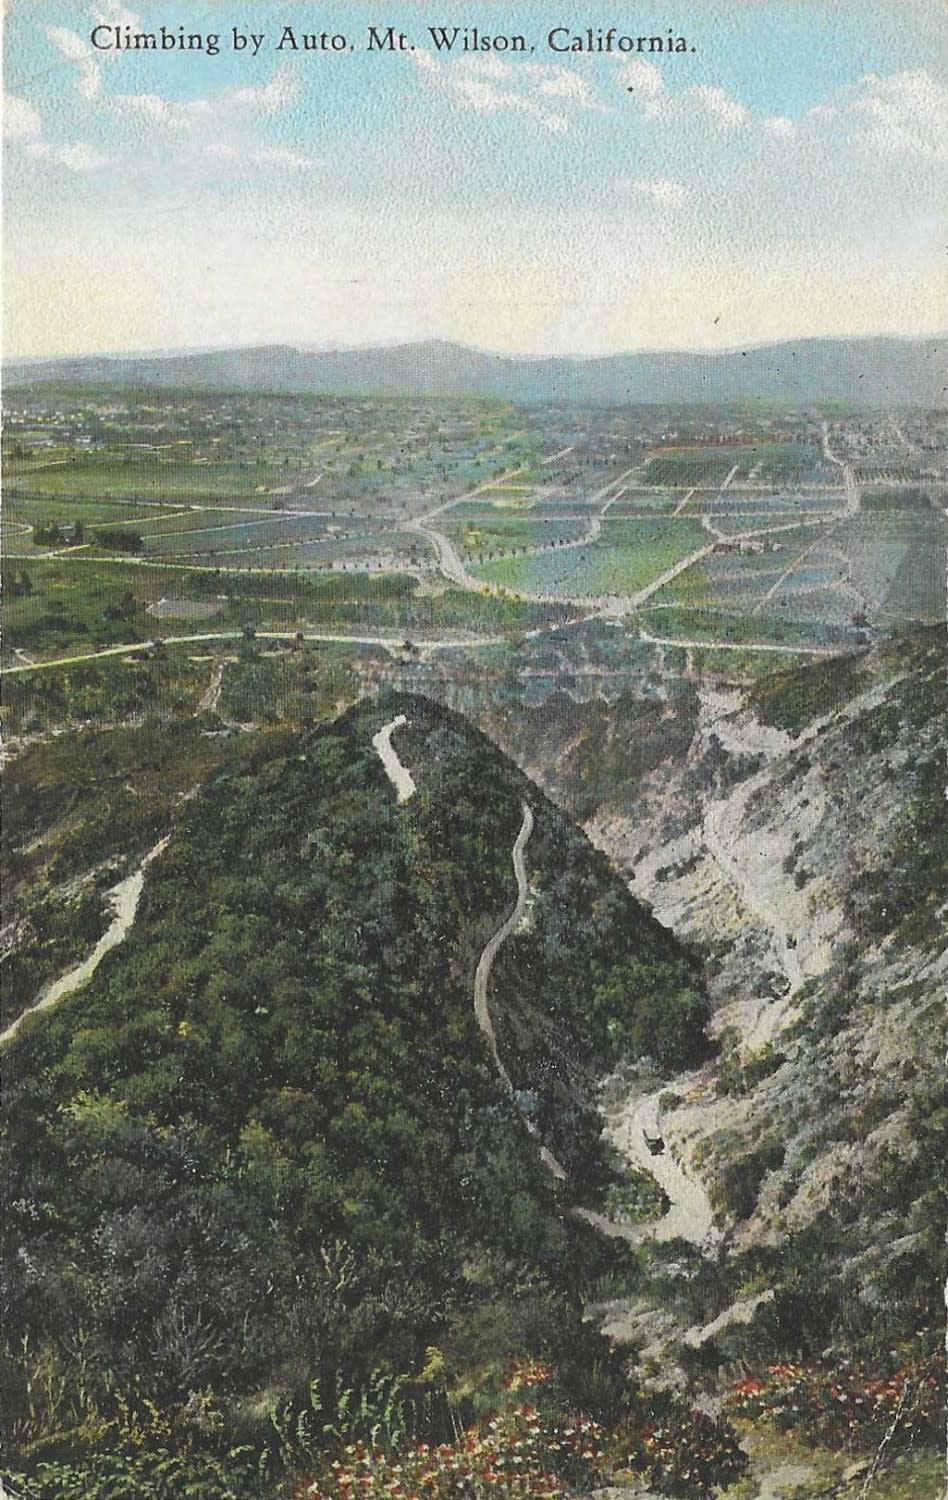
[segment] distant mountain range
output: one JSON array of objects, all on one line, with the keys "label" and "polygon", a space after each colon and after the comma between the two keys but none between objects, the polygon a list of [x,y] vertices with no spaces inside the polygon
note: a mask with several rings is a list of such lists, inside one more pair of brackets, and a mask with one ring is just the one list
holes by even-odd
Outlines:
[{"label": "distant mountain range", "polygon": [[948,389],[945,360],[948,338],[807,339],[719,352],[639,352],[595,358],[556,357],[535,359],[492,354],[445,341],[331,351],[280,345],[170,354],[71,357],[10,363],[4,373],[8,386],[55,382],[362,396],[472,396],[501,398],[523,403],[719,403],[755,398],[797,404],[832,401],[865,406],[907,405],[944,406]]}]

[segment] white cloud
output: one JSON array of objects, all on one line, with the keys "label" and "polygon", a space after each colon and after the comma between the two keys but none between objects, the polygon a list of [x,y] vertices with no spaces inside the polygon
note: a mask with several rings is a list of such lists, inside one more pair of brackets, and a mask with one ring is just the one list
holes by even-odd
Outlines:
[{"label": "white cloud", "polygon": [[796,127],[791,119],[785,116],[774,116],[765,118],[761,122],[762,128],[767,134],[779,140],[788,140],[793,138],[796,132]]},{"label": "white cloud", "polygon": [[185,102],[170,100],[158,94],[142,94],[138,95],[114,95],[108,101],[110,109],[119,117],[133,117],[178,129],[189,126],[196,120],[208,117],[212,112],[211,102],[203,98]]},{"label": "white cloud", "polygon": [[751,117],[748,110],[743,105],[731,98],[723,88],[703,84],[693,86],[683,92],[683,100],[695,102],[700,110],[704,113],[723,131],[732,131],[750,123]]},{"label": "white cloud", "polygon": [[664,207],[677,207],[683,203],[687,195],[686,187],[679,181],[665,178],[655,179],[620,179],[619,186]]},{"label": "white cloud", "polygon": [[222,102],[267,115],[275,115],[282,112],[295,102],[300,92],[299,79],[295,71],[287,64],[278,69],[267,83],[260,86],[250,86],[233,89],[219,96]]},{"label": "white cloud", "polygon": [[[420,49],[411,55],[423,75],[465,107],[484,113],[513,112],[532,118],[546,130],[555,133],[566,133],[570,122],[564,108],[599,110],[604,108],[587,80],[567,66],[560,64],[511,63],[495,57],[462,57],[450,63],[440,63],[432,54]],[[551,107],[546,101],[555,101],[557,108]]]},{"label": "white cloud", "polygon": [[54,146],[44,141],[39,140],[30,142],[27,148],[29,154],[38,159],[50,161],[63,166],[74,172],[87,172],[107,164],[110,159],[85,142],[68,143]]},{"label": "white cloud", "polygon": [[639,105],[646,119],[661,123],[676,124],[701,128],[711,128],[726,135],[752,124],[752,116],[745,106],[730,96],[724,88],[708,84],[695,84],[681,90],[671,91],[666,88],[664,78],[658,67],[643,60],[634,59],[621,65],[615,73],[621,87],[631,94],[633,103]]},{"label": "white cloud", "polygon": [[873,151],[896,156],[913,156],[933,160],[948,159],[948,89],[924,70],[898,72],[885,78],[869,73],[840,93],[828,108],[810,110],[808,119],[853,127],[860,144]]},{"label": "white cloud", "polygon": [[663,93],[665,86],[661,70],[655,65],[639,59],[633,59],[621,66],[618,71],[617,76],[620,83],[626,90],[635,93],[647,100],[656,98]]},{"label": "white cloud", "polygon": [[729,95],[723,88],[700,83],[676,92],[664,90],[646,98],[643,108],[646,118],[664,123],[675,123],[699,129],[711,128],[722,134],[729,134],[750,124],[751,116],[745,107]]},{"label": "white cloud", "polygon": [[573,70],[563,65],[524,65],[528,78],[535,83],[537,93],[543,96],[566,100],[586,109],[602,109],[589,82]]},{"label": "white cloud", "polygon": [[3,99],[3,133],[5,138],[22,142],[28,154],[35,159],[52,162],[76,172],[85,172],[106,164],[108,158],[86,142],[73,142],[53,145],[42,138],[43,121],[35,107],[22,97],[11,95]]},{"label": "white cloud", "polygon": [[669,90],[659,69],[646,61],[632,60],[618,67],[615,77],[647,120],[692,129],[706,128],[725,136],[747,131],[759,132],[774,142],[794,143],[820,140],[824,148],[831,137],[837,151],[847,142],[880,156],[911,157],[932,161],[948,159],[948,89],[923,69],[902,72],[883,77],[871,73],[810,108],[798,123],[783,114],[760,118],[720,86],[699,83],[680,90]]},{"label": "white cloud", "polygon": [[28,101],[19,96],[9,95],[4,97],[2,110],[3,122],[3,136],[8,139],[28,139],[41,133],[42,123],[39,113]]},{"label": "white cloud", "polygon": [[49,41],[65,58],[75,65],[78,71],[76,82],[77,90],[82,97],[90,101],[97,98],[101,89],[101,77],[97,63],[88,45],[77,33],[66,28],[55,26],[46,26],[44,30]]},{"label": "white cloud", "polygon": [[284,168],[295,170],[308,170],[318,165],[318,159],[310,155],[280,147],[262,147],[243,152],[231,144],[219,141],[208,144],[205,148],[206,154],[218,160],[234,162],[248,162],[256,166]]},{"label": "white cloud", "polygon": [[173,130],[184,130],[205,122],[216,122],[219,126],[234,121],[246,112],[272,116],[280,112],[296,99],[299,87],[298,79],[289,67],[279,69],[267,83],[257,87],[229,88],[209,97],[183,101],[171,99],[155,93],[113,95],[105,101],[109,109],[119,118],[132,119]]},{"label": "white cloud", "polygon": [[252,152],[251,159],[256,165],[283,167],[294,169],[309,169],[317,165],[316,158],[305,154],[278,147],[266,147]]}]

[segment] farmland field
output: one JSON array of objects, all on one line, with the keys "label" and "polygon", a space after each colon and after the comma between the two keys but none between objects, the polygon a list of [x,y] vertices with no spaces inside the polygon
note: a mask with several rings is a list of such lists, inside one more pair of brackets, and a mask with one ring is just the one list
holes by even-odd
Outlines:
[{"label": "farmland field", "polygon": [[[686,608],[729,643],[738,617],[755,640],[778,626],[818,644],[824,627],[856,636],[855,622],[938,618],[945,602],[937,554],[945,526],[919,482],[878,482],[855,515],[838,465],[825,460],[821,415],[517,408],[504,402],[363,400],[188,392],[159,403],[148,391],[124,396],[63,390],[24,398],[4,439],[8,600],[6,660],[170,634],[191,624],[282,626],[296,618],[436,630],[474,622],[515,631],[528,622],[553,624],[560,608],[580,617],[594,608],[629,611],[631,597],[694,553],[698,559],[651,596],[648,609],[668,622]],[[855,464],[872,455],[888,429],[861,435],[836,422],[830,441]],[[493,589],[556,601],[545,605],[501,598]]]},{"label": "farmland field", "polygon": [[729,446],[668,448],[653,456],[647,465],[646,476],[650,484],[680,487],[719,485],[736,466],[736,480],[749,479],[762,484],[778,484],[811,482],[824,476],[826,469],[818,446],[814,443],[761,443]]},{"label": "farmland field", "polygon": [[549,545],[580,538],[589,528],[592,513],[574,512],[571,516],[534,508],[524,512],[506,512],[493,509],[486,511],[469,505],[461,517],[456,509],[446,513],[439,528],[467,553],[481,555],[490,552]]},{"label": "farmland field", "polygon": [[331,523],[328,518],[293,518],[290,513],[256,518],[214,517],[205,512],[203,516],[195,517],[192,525],[187,525],[184,517],[180,518],[180,524],[166,527],[159,522],[138,527],[143,537],[145,555],[176,556],[232,552],[245,547],[313,540],[325,537]]},{"label": "farmland field", "polygon": [[718,492],[708,494],[699,506],[694,499],[689,502],[688,509],[739,516],[747,515],[759,524],[764,524],[769,517],[776,518],[786,514],[801,516],[809,514],[828,515],[845,507],[843,491],[819,490],[789,492],[784,489],[764,492],[743,487],[739,489],[732,486],[722,494]]},{"label": "farmland field", "polygon": [[162,502],[154,500],[135,502],[86,497],[44,498],[23,495],[15,491],[5,491],[4,508],[8,522],[16,521],[31,526],[35,524],[42,526],[81,523],[85,526],[103,523],[116,523],[141,525],[141,519],[156,516],[172,524],[177,517],[196,513],[176,502]]},{"label": "farmland field", "polygon": [[852,643],[851,634],[834,624],[814,626],[813,622],[781,617],[775,614],[754,616],[723,611],[679,607],[662,609],[647,609],[641,612],[641,620],[648,633],[658,636],[705,642],[712,647],[717,643],[746,644],[751,647],[756,643],[809,646],[844,646]]},{"label": "farmland field", "polygon": [[[681,504],[682,496],[657,487],[631,486],[625,489],[619,488],[619,497],[610,506],[609,513],[612,518],[642,514],[671,513]],[[696,491],[683,508],[684,514],[699,514],[703,508],[701,491]]]},{"label": "farmland field", "polygon": [[856,517],[841,527],[837,536],[852,558],[854,583],[863,592],[871,606],[882,610],[888,619],[936,621],[944,618],[946,605],[944,554],[944,521],[934,511],[878,513]]},{"label": "farmland field", "polygon": [[14,493],[59,498],[174,498],[206,495],[210,496],[249,495],[260,493],[281,482],[279,469],[266,470],[247,464],[157,459],[150,457],[131,460],[114,457],[79,459],[59,464],[32,468],[19,475],[15,469],[7,478],[7,488]]},{"label": "farmland field", "polygon": [[592,596],[605,594],[626,595],[645,586],[665,570],[708,543],[708,535],[696,522],[684,518],[661,520],[612,520],[606,517],[600,537],[586,547],[491,562],[471,570],[475,576],[504,587],[538,594]]}]

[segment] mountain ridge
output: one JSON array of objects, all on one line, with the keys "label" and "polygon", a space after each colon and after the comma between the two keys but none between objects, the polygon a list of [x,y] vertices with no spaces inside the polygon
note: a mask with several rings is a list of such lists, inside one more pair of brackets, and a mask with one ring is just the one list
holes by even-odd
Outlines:
[{"label": "mountain ridge", "polygon": [[593,404],[650,403],[708,404],[756,398],[804,404],[836,400],[859,406],[893,404],[942,405],[948,389],[944,366],[944,337],[873,336],[854,338],[806,338],[714,351],[641,351],[600,356],[507,356],[436,338],[414,343],[320,350],[283,342],[183,353],[68,356],[6,364],[4,375],[9,386],[56,383],[184,386],[203,389],[270,390],[278,394],[477,397],[512,400],[525,404],[573,400]]}]

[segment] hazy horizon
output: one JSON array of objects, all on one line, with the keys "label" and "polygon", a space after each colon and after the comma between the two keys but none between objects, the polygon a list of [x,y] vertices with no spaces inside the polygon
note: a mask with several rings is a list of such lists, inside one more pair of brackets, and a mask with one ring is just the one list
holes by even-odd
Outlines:
[{"label": "hazy horizon", "polygon": [[[381,17],[352,4],[319,14],[319,26],[349,38],[344,54],[302,50],[298,40],[315,21],[305,0],[262,0],[254,8],[258,55],[227,45],[242,18],[219,0],[195,0],[173,12],[155,0],[11,0],[5,30],[6,354],[26,359],[285,344],[351,348],[440,339],[515,357],[595,357],[627,352],[712,351],[805,338],[938,336],[944,323],[943,216],[948,158],[948,35],[935,0],[730,4],[677,0],[624,26],[674,38],[675,51],[614,54],[552,50],[548,34],[563,18],[540,4],[452,3],[438,19],[429,1],[400,0]],[[218,50],[141,51],[92,44],[162,24],[220,42]],[[524,37],[530,52],[444,51],[433,36],[437,21]],[[369,20],[405,34],[409,51],[372,51],[365,40]],[[617,24],[599,0],[575,32]]]},{"label": "hazy horizon", "polygon": [[929,333],[912,334],[878,333],[803,334],[783,339],[764,339],[711,348],[625,348],[605,354],[585,354],[569,350],[554,354],[533,354],[526,351],[492,349],[440,336],[354,343],[318,343],[289,339],[249,343],[226,342],[213,345],[196,345],[146,349],[72,350],[58,354],[30,353],[0,356],[3,364],[16,365],[102,359],[172,359],[273,348],[313,355],[367,353],[440,344],[486,357],[525,362],[543,362],[551,359],[580,362],[646,356],[720,356],[793,344],[890,341],[916,343],[948,338],[948,331],[942,329]]}]

